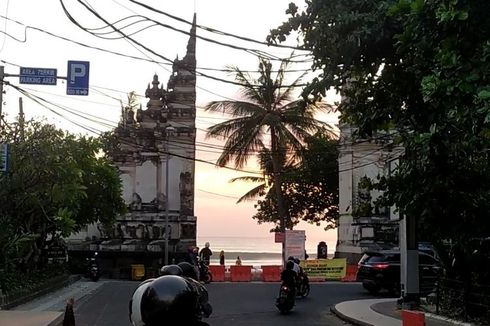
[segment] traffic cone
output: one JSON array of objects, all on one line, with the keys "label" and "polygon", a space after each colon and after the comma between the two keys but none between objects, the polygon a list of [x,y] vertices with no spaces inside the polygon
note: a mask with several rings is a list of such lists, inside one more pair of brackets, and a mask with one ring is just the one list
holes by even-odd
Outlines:
[{"label": "traffic cone", "polygon": [[75,326],[75,319],[73,307],[74,305],[74,299],[72,298],[70,299],[69,299],[66,305],[64,317],[62,326]]}]

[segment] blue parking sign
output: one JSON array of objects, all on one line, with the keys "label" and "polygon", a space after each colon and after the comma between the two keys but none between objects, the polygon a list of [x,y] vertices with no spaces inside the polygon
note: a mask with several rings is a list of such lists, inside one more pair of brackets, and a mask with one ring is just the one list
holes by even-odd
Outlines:
[{"label": "blue parking sign", "polygon": [[85,95],[85,96],[89,94],[89,62],[85,61],[68,61],[67,76],[67,95]]}]

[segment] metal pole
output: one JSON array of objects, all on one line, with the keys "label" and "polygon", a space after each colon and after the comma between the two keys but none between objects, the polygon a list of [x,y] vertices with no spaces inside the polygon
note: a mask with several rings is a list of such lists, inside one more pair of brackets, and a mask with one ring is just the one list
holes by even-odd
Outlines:
[{"label": "metal pole", "polygon": [[2,121],[3,117],[2,114],[3,96],[3,90],[4,72],[4,66],[0,66],[0,131],[1,129]]},{"label": "metal pole", "polygon": [[168,240],[169,234],[168,230],[169,216],[169,162],[170,158],[169,151],[169,134],[167,130],[166,135],[166,144],[167,142],[166,151],[167,151],[166,158],[166,195],[166,199],[165,220],[165,252],[164,261],[165,265],[168,265],[168,257],[169,253],[168,248]]},{"label": "metal pole", "polygon": [[166,203],[165,224],[166,222],[165,229],[165,265],[168,265],[169,256],[168,247],[168,239],[170,235],[168,225],[169,227],[169,200],[170,202],[169,193],[169,164],[170,160],[169,143],[169,137],[174,133],[175,128],[169,125],[165,128],[166,140],[166,196]]}]

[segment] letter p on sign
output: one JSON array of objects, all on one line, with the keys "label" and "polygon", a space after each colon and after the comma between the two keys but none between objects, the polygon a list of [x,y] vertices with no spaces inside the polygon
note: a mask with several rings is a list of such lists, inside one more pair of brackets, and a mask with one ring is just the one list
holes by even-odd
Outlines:
[{"label": "letter p on sign", "polygon": [[89,81],[89,62],[83,61],[68,61],[67,76],[67,95],[88,95]]}]

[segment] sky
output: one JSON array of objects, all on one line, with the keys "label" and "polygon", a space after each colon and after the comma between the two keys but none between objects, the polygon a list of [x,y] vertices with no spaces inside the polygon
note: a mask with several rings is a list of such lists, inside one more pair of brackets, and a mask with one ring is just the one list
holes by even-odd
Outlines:
[{"label": "sky", "polygon": [[[19,97],[23,97],[23,109],[27,118],[43,119],[71,132],[94,136],[115,127],[120,117],[121,101],[125,102],[131,90],[142,96],[155,73],[166,87],[171,68],[167,61],[184,57],[189,36],[176,30],[190,31],[189,25],[163,14],[154,13],[128,0],[61,0],[40,1],[36,0],[2,0],[0,4],[0,65],[4,65],[6,74],[19,74],[20,67],[55,68],[58,76],[67,76],[67,60],[90,61],[89,96],[66,95],[66,85],[64,80],[58,78],[57,85],[35,85],[19,84],[19,77],[5,77],[6,81],[36,96],[47,108],[22,95],[12,87],[4,86],[3,111],[7,121],[15,121],[19,108]],[[259,50],[278,58],[287,58],[294,50],[263,45],[199,29],[197,35],[222,43],[218,44],[198,39],[196,53],[198,71],[225,81],[221,81],[197,76],[197,115],[196,119],[197,135],[196,157],[214,163],[219,155],[220,141],[205,139],[205,129],[226,119],[224,115],[205,113],[202,108],[210,101],[241,98],[238,87],[226,81],[233,81],[234,77],[226,72],[206,69],[224,69],[228,66],[236,66],[243,70],[257,71],[258,59],[255,53],[234,47]],[[252,203],[236,204],[236,200],[253,186],[249,184],[229,184],[230,179],[247,173],[218,168],[214,165],[197,162],[195,180],[195,214],[198,218],[198,240],[206,241],[207,237],[223,235],[229,236],[272,237],[269,230],[273,225],[259,225],[251,217],[255,211]],[[190,21],[196,12],[198,25],[263,42],[271,29],[287,19],[285,12],[290,2],[295,2],[300,8],[304,7],[304,0],[253,0],[241,1],[219,0],[204,0],[152,1],[146,0],[141,2],[168,14]],[[326,241],[331,252],[337,239],[336,230],[325,232],[322,227],[302,223],[295,228],[306,230],[307,246],[312,247],[320,241]],[[121,29],[132,38],[152,51],[145,50],[114,32],[101,20],[88,11],[81,3],[85,3],[107,21]],[[291,64],[290,70],[309,70],[313,59],[304,52],[295,51],[297,63]],[[318,117],[332,125],[338,123],[335,113]],[[331,92],[326,100],[332,104],[340,98]],[[258,171],[252,159],[246,171]],[[301,73],[293,71],[289,80],[294,80]],[[141,96],[138,101],[145,107],[148,100]],[[78,22],[84,30],[69,20],[68,15]],[[296,45],[295,37],[291,37],[287,44]],[[62,4],[66,7],[67,15],[63,10]]]}]

